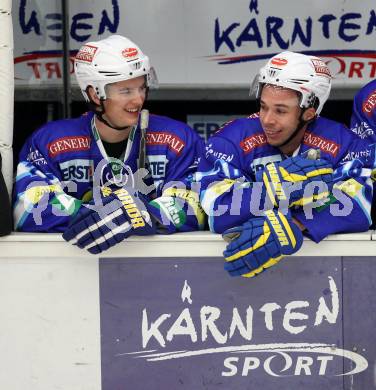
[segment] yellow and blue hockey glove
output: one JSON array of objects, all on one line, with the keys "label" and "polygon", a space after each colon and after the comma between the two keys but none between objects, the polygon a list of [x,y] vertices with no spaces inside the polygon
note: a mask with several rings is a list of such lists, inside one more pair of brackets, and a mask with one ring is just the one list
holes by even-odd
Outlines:
[{"label": "yellow and blue hockey glove", "polygon": [[302,206],[327,198],[330,192],[330,186],[333,180],[333,170],[331,164],[324,160],[316,160],[308,159],[302,156],[297,156],[288,158],[280,162],[275,162],[267,164],[263,171],[256,172],[256,181],[265,183],[264,193],[269,199],[270,208],[279,207],[284,202],[285,207]]},{"label": "yellow and blue hockey glove", "polygon": [[285,215],[275,210],[267,210],[262,217],[255,217],[244,223],[243,225],[226,230],[222,235],[229,244],[224,252],[225,262],[224,268],[232,276],[236,276],[253,277],[260,273],[264,270],[276,264],[286,255],[291,255],[299,250],[303,242],[303,236],[298,226],[294,223],[289,215]]},{"label": "yellow and blue hockey glove", "polygon": [[102,252],[122,241],[131,235],[148,235],[155,234],[156,230],[155,225],[148,211],[148,202],[141,194],[125,188],[120,188],[112,189],[109,187],[103,187],[100,191],[100,195],[94,197],[94,201],[88,205],[82,205],[79,211],[63,234],[63,238],[70,243],[88,251],[93,254],[97,254]]}]

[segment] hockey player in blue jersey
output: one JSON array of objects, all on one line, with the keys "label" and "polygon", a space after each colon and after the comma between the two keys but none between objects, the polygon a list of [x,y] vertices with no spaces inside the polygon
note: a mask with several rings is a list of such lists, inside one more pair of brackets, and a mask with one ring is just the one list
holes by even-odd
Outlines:
[{"label": "hockey player in blue jersey", "polygon": [[254,83],[256,96],[260,104],[260,113],[225,124],[207,143],[205,157],[200,160],[197,176],[201,183],[200,201],[209,218],[209,225],[212,232],[222,233],[228,244],[224,253],[226,270],[233,276],[239,275],[252,277],[278,262],[283,256],[295,253],[302,246],[303,234],[317,242],[334,233],[366,231],[370,224],[370,204],[372,193],[370,177],[371,152],[366,143],[356,137],[343,125],[319,116],[331,90],[331,77],[328,67],[320,58],[291,52],[284,52],[271,58],[258,74]]},{"label": "hockey player in blue jersey", "polygon": [[353,113],[352,111],[350,129],[362,139],[367,139],[374,143],[376,142],[376,79],[367,84],[355,95],[353,105]]},{"label": "hockey player in blue jersey", "polygon": [[191,190],[192,176],[196,169],[203,144],[198,135],[187,125],[166,117],[149,115],[142,109],[149,89],[157,79],[147,56],[130,40],[116,34],[100,41],[87,43],[78,51],[75,61],[75,72],[79,86],[92,111],[79,118],[50,122],[32,134],[22,149],[16,177],[14,210],[16,230],[32,232],[62,232],[66,240],[93,253],[99,253],[121,241],[131,234],[152,234],[160,230],[168,233],[203,229],[205,216],[198,202],[198,194]]},{"label": "hockey player in blue jersey", "polygon": [[[354,98],[350,127],[355,134],[362,139],[366,140],[373,145],[373,148],[376,148],[376,80],[373,80],[360,89]],[[373,222],[372,228],[375,228],[376,224],[376,199],[374,196],[371,213]],[[374,166],[372,175],[375,180],[376,177],[376,166]]]}]

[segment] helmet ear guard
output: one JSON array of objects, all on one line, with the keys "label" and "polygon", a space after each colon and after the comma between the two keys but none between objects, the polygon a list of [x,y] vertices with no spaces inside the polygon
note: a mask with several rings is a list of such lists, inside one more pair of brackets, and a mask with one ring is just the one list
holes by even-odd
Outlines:
[{"label": "helmet ear guard", "polygon": [[317,114],[317,110],[320,105],[320,102],[317,96],[313,93],[308,97],[307,101],[307,105],[306,108],[311,108],[311,107],[315,109]]},{"label": "helmet ear guard", "polygon": [[258,73],[253,79],[250,85],[249,94],[249,96],[254,96],[256,100],[260,98],[261,93],[259,90],[261,86],[260,83],[260,77]]},{"label": "helmet ear guard", "polygon": [[[104,99],[101,99],[98,94],[94,89],[94,87],[90,85],[89,84],[86,88],[86,90],[84,91],[87,97],[87,99],[85,98],[86,101],[88,106],[89,110],[94,112],[97,113],[104,111],[103,102]],[[99,100],[99,104],[94,101],[89,92],[89,90],[91,87],[94,91],[94,92]],[[101,111],[98,111],[98,108],[101,108]]]},{"label": "helmet ear guard", "polygon": [[158,79],[157,74],[154,67],[152,66],[151,66],[149,71],[146,77],[147,77],[146,82],[147,80],[147,85],[149,89],[158,89],[159,87],[159,83]]}]

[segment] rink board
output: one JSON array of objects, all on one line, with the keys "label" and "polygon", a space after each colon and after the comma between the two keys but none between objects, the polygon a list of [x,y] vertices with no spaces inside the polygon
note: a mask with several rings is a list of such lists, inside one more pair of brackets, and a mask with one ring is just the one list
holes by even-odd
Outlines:
[{"label": "rink board", "polygon": [[[221,258],[177,258],[101,259],[99,267],[100,285],[102,390],[119,389],[228,389],[239,390],[255,388],[272,389],[371,389],[375,387],[373,369],[376,353],[375,337],[372,330],[375,323],[376,299],[371,292],[375,290],[376,257],[300,257],[284,259],[282,263],[255,279],[231,278],[223,271]],[[241,332],[233,325],[240,322],[246,328]],[[331,312],[328,318],[325,314],[325,308]],[[362,371],[351,375],[353,369]],[[234,311],[240,315],[234,317]]]},{"label": "rink board", "polygon": [[10,390],[67,389],[71,390],[188,389],[266,389],[344,389],[367,390],[375,388],[375,297],[376,237],[372,232],[331,236],[318,245],[306,239],[301,250],[255,279],[231,278],[224,272],[222,254],[225,244],[219,235],[198,232],[169,236],[133,237],[99,256],[90,255],[68,244],[57,234],[14,234],[0,239],[0,346],[4,352],[1,361],[0,388]]}]

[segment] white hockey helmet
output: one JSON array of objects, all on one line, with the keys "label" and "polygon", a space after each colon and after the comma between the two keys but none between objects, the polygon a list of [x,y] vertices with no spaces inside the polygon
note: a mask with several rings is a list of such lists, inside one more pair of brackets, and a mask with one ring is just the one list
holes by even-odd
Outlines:
[{"label": "white hockey helmet", "polygon": [[301,94],[300,108],[315,107],[318,116],[330,94],[332,77],[328,67],[323,60],[318,57],[287,51],[286,51],[272,57],[265,66],[261,68],[253,84],[256,91],[256,98],[260,98],[263,86],[269,84],[297,91]]},{"label": "white hockey helmet", "polygon": [[141,76],[146,76],[147,86],[150,87],[156,86],[156,77],[153,69],[150,65],[149,59],[140,49],[137,45],[127,38],[119,35],[113,35],[97,42],[89,42],[82,46],[75,57],[75,74],[85,100],[90,102],[86,91],[89,86],[93,87],[97,95],[101,100],[106,99],[105,85],[131,79]]}]

